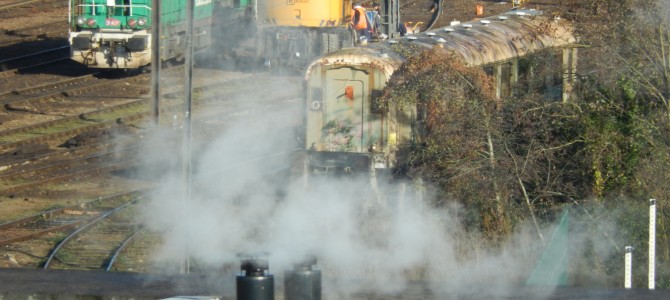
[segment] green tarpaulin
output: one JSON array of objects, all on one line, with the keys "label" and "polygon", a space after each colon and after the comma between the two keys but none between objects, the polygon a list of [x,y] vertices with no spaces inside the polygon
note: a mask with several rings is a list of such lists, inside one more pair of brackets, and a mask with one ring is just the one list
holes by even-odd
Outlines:
[{"label": "green tarpaulin", "polygon": [[566,286],[568,282],[567,272],[569,259],[568,254],[568,239],[569,217],[569,210],[565,209],[559,222],[546,248],[526,282],[527,285],[542,286]]}]

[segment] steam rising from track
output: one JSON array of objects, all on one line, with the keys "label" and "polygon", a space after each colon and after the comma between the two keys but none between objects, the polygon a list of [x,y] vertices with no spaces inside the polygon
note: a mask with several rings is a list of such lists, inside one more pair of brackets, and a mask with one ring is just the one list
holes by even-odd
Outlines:
[{"label": "steam rising from track", "polygon": [[[227,265],[236,267],[227,276],[235,275],[239,261],[236,255],[241,252],[269,251],[271,272],[278,275],[306,254],[315,254],[324,273],[324,290],[343,294],[364,291],[390,293],[401,291],[408,280],[427,280],[435,283],[435,292],[461,294],[486,281],[489,293],[499,293],[522,282],[535,261],[527,259],[538,254],[537,238],[521,233],[499,253],[486,253],[475,237],[464,232],[454,215],[465,212],[457,206],[448,209],[432,210],[429,205],[409,196],[413,194],[406,191],[404,199],[399,200],[398,186],[380,186],[381,191],[387,191],[382,202],[369,190],[369,178],[312,180],[308,188],[299,180],[288,182],[273,180],[277,173],[268,173],[286,161],[257,158],[270,157],[283,149],[289,149],[290,134],[272,131],[255,131],[253,124],[240,124],[227,130],[206,149],[195,168],[194,187],[189,200],[181,198],[179,174],[170,174],[160,195],[153,199],[145,216],[149,227],[164,233],[164,245],[156,259],[161,262],[180,262],[187,250],[194,264],[216,269]],[[276,191],[286,189],[286,195],[279,201]]]},{"label": "steam rising from track", "polygon": [[[286,178],[285,173],[278,173],[289,161],[288,156],[281,155],[296,147],[291,127],[268,128],[260,125],[267,115],[234,119],[235,125],[221,129],[219,136],[194,155],[193,189],[187,198],[181,189],[182,180],[178,166],[166,173],[160,193],[152,199],[143,217],[149,228],[162,233],[165,242],[156,257],[157,262],[178,264],[188,252],[193,266],[220,272],[217,276],[235,276],[239,267],[238,253],[268,251],[271,272],[278,277],[306,254],[316,255],[324,275],[324,291],[344,297],[359,292],[393,293],[401,291],[411,279],[424,281],[433,292],[450,296],[476,294],[480,297],[505,295],[524,283],[544,247],[536,232],[523,226],[496,251],[489,251],[472,229],[465,231],[458,217],[468,212],[455,204],[450,207],[434,208],[425,201],[417,198],[409,186],[380,184],[381,196],[371,191],[369,178],[313,178],[306,187],[302,178]],[[179,166],[179,147],[167,152],[162,138],[157,138],[155,144],[149,141],[147,157]]]}]

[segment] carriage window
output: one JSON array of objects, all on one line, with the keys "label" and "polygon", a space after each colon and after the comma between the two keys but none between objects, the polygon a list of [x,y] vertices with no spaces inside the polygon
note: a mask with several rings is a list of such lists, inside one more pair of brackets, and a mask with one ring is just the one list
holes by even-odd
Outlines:
[{"label": "carriage window", "polygon": [[485,67],[484,68],[484,72],[489,76],[493,76],[493,67],[489,66]]},{"label": "carriage window", "polygon": [[382,113],[383,109],[383,105],[381,102],[382,90],[374,90],[374,88],[371,92],[370,107],[371,113]]}]

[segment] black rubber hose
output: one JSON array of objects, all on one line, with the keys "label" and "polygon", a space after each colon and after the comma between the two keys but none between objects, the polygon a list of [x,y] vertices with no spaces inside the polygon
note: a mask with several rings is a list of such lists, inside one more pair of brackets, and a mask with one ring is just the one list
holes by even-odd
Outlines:
[{"label": "black rubber hose", "polygon": [[441,9],[440,0],[434,0],[434,2],[431,6],[432,15],[430,21],[422,31],[426,31],[431,29],[436,22],[439,17],[441,13]]}]

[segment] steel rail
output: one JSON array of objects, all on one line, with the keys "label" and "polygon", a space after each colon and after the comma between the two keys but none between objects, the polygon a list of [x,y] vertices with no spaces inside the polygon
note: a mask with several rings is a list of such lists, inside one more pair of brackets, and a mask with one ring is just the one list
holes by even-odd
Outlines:
[{"label": "steel rail", "polygon": [[125,209],[131,205],[142,199],[146,195],[141,195],[136,198],[120,206],[102,213],[80,227],[58,243],[56,247],[51,250],[49,255],[43,265],[43,269],[48,269],[51,263],[55,257],[65,244],[72,239],[78,236],[85,231],[90,229],[94,225],[110,216],[115,213]]},{"label": "steel rail", "polygon": [[[67,214],[67,211],[74,210],[80,210],[82,205],[86,206],[90,206],[114,200],[124,196],[131,195],[135,193],[141,193],[144,191],[136,190],[135,191],[125,192],[98,198],[93,200],[78,204],[51,210],[13,221],[5,223],[0,225],[0,230],[8,230],[12,228],[20,228],[34,223],[39,220],[50,219],[56,216]],[[92,218],[83,218],[85,219],[75,220],[65,225],[54,226],[19,236],[7,238],[0,241],[0,246],[4,246],[13,243],[28,240],[52,232],[61,231],[76,226]]]},{"label": "steel rail", "polygon": [[53,52],[64,49],[69,49],[69,45],[65,46],[63,46],[45,50],[37,52],[19,56],[6,59],[2,60],[0,60],[0,64],[15,60],[27,58],[29,57],[41,55],[46,53]]},{"label": "steel rail", "polygon": [[4,188],[0,192],[3,194],[8,194],[17,193],[18,191],[27,190],[36,186],[66,182],[74,177],[86,175],[94,177],[98,176],[101,174],[106,174],[118,170],[122,170],[139,162],[136,160],[129,160],[115,163],[111,163],[94,169],[89,169],[59,176],[50,178]]},{"label": "steel rail", "polygon": [[66,21],[60,20],[62,21],[58,21],[47,23],[20,28],[19,29],[5,30],[6,35],[17,35],[18,33],[32,31],[42,29],[46,27],[52,28],[56,26],[54,25],[67,24],[67,21]]},{"label": "steel rail", "polygon": [[[28,174],[34,174],[40,172],[49,171],[55,168],[62,168],[69,165],[74,163],[78,164],[89,161],[94,160],[99,160],[106,157],[117,155],[124,152],[132,152],[132,150],[136,150],[140,147],[134,145],[121,148],[114,148],[113,150],[109,150],[101,152],[96,152],[95,154],[84,156],[70,160],[66,161],[59,161],[55,163],[40,167],[26,170],[26,169],[10,172],[0,173],[0,181],[10,181],[11,177],[16,177]],[[0,229],[3,227],[0,225]]]},{"label": "steel rail", "polygon": [[[106,211],[89,220],[79,222],[85,224],[64,239],[52,250],[43,267],[45,270],[49,267],[59,251],[72,239],[93,228],[92,226],[110,217],[115,213],[120,211],[126,208],[130,205],[144,199],[152,193],[147,192],[134,199],[130,200],[123,205],[114,209]],[[195,178],[194,182],[198,183],[202,181],[204,177],[210,177],[215,176],[221,172],[229,171],[243,168],[250,163],[270,159],[275,160],[279,157],[284,157],[289,156],[297,151],[302,150],[299,148],[295,148],[283,152],[279,152],[267,155],[250,158],[230,166],[222,170],[217,170],[212,172],[204,173]],[[134,232],[124,239],[120,246],[115,249],[109,258],[103,261],[107,262],[105,267],[106,271],[111,271],[120,254],[130,243],[137,235],[142,228],[138,228]],[[267,171],[268,174],[275,172],[279,172],[290,168],[290,166],[280,166]]]},{"label": "steel rail", "polygon": [[105,264],[104,269],[106,271],[111,271],[117,259],[121,254],[121,253],[134,238],[136,236],[142,231],[146,228],[142,226],[130,235],[122,242],[120,246],[115,249],[112,254],[107,263]]},{"label": "steel rail", "polygon": [[[65,61],[70,59],[69,53],[67,56],[63,56],[54,58],[49,60],[41,61],[40,62],[22,66],[17,68],[11,69],[7,69],[0,72],[0,78],[7,78],[18,74],[18,71],[27,69],[39,67],[51,64],[57,62]],[[4,70],[6,66],[2,64],[5,62],[15,61],[28,58],[28,57],[37,56],[50,52],[54,52],[65,48],[69,48],[69,46],[64,46],[57,48],[43,51],[36,53],[21,56],[4,60],[0,64]]]},{"label": "steel rail", "polygon": [[17,2],[2,6],[0,6],[0,11],[5,10],[19,6],[21,6],[32,3],[40,1],[41,0],[29,0],[25,1],[21,1]]},{"label": "steel rail", "polygon": [[[194,179],[193,183],[196,184],[203,180],[203,177],[217,175],[222,172],[231,171],[245,166],[253,162],[260,161],[266,159],[289,156],[294,153],[303,149],[297,149],[261,156],[243,161],[226,168],[199,175]],[[104,268],[108,272],[112,270],[117,259],[135,237],[142,231],[147,229],[143,226],[142,226],[124,240],[119,247],[115,248]],[[266,172],[266,174],[271,174],[286,170],[290,168],[290,164],[289,166],[281,166]]]}]

